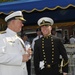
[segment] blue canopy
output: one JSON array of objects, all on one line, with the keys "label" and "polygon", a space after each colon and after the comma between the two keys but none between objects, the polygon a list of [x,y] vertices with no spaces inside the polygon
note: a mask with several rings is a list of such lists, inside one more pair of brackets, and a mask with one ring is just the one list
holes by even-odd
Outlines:
[{"label": "blue canopy", "polygon": [[32,24],[33,25],[37,23],[37,21],[40,17],[44,17],[45,16],[53,18],[55,22],[60,22],[71,21],[75,21],[75,0],[3,0],[5,1],[9,1],[7,2],[0,2],[0,15],[1,13],[0,17],[0,19],[2,15],[3,20],[5,16],[1,14],[5,14],[6,15],[14,11],[21,10],[23,12],[24,16],[27,21],[26,22],[27,25],[31,25]]},{"label": "blue canopy", "polygon": [[[33,12],[35,10],[40,11],[44,11],[46,9],[50,10],[54,10],[58,8],[65,9],[66,9],[71,6],[74,7],[75,7],[75,0],[74,0],[4,0],[9,2],[3,2],[1,3],[0,4],[0,13],[4,13],[7,14],[13,11],[17,11],[18,10],[24,11],[28,13]],[[10,2],[8,1],[10,1],[12,2]]]}]

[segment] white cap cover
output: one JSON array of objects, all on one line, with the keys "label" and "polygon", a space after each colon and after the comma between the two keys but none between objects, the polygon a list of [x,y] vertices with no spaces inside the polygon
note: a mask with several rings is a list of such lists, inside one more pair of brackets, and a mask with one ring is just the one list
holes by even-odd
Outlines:
[{"label": "white cap cover", "polygon": [[16,17],[18,17],[18,19],[26,21],[25,20],[23,17],[23,15],[21,11],[17,11],[15,12],[14,12],[9,15],[5,17],[5,19],[6,23],[9,19]]},{"label": "white cap cover", "polygon": [[43,17],[39,19],[37,23],[38,23],[39,26],[48,25],[53,25],[54,23],[53,19],[48,17]]}]

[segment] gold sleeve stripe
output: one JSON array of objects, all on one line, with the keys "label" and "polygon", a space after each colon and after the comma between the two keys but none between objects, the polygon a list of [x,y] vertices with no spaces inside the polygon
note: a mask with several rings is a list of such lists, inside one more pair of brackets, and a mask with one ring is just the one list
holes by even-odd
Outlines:
[{"label": "gold sleeve stripe", "polygon": [[6,31],[1,31],[0,34],[2,34],[6,33]]},{"label": "gold sleeve stripe", "polygon": [[68,66],[69,61],[68,61],[63,65],[64,68],[67,64]]}]

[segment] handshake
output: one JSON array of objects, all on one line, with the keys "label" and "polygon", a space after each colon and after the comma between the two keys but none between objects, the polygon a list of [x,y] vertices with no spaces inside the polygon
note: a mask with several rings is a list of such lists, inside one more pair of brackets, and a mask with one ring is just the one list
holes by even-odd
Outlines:
[{"label": "handshake", "polygon": [[25,49],[25,51],[26,53],[22,55],[23,59],[22,58],[22,62],[26,62],[31,58],[32,52],[31,48],[28,48],[28,50]]}]

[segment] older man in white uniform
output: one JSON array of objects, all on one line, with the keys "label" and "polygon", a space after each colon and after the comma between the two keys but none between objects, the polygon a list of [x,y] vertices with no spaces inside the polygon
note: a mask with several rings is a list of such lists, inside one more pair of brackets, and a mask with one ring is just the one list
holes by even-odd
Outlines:
[{"label": "older man in white uniform", "polygon": [[20,32],[23,25],[23,21],[25,21],[25,19],[24,19],[21,11],[18,11],[14,12],[6,17],[5,20],[7,22],[7,26],[8,26],[6,30],[0,34],[0,75],[27,75],[27,72],[26,63],[29,59],[31,55],[31,50],[30,47],[27,51],[26,53],[26,51],[23,45],[24,45],[23,41],[17,36],[17,32]]}]

